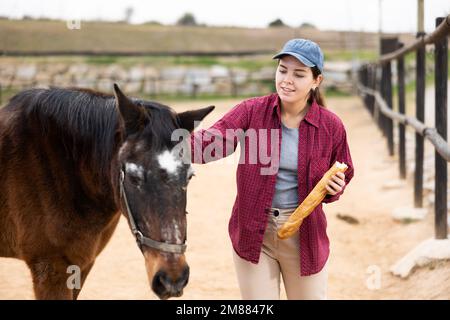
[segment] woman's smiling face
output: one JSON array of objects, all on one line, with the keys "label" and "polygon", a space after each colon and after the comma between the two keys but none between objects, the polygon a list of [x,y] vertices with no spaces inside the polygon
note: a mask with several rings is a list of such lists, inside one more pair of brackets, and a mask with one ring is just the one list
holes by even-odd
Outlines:
[{"label": "woman's smiling face", "polygon": [[276,90],[282,102],[288,104],[293,104],[300,103],[307,100],[311,89],[315,89],[320,83],[322,79],[322,75],[319,75],[315,80],[311,68],[306,66],[293,56],[286,55],[280,58],[276,73],[275,81],[276,85]]}]

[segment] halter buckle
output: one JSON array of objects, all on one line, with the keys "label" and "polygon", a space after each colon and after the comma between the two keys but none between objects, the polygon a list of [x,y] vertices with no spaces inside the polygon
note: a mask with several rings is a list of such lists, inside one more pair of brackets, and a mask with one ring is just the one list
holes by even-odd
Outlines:
[{"label": "halter buckle", "polygon": [[144,237],[142,233],[140,231],[136,230],[134,233],[136,240],[139,244],[143,244],[143,241]]}]

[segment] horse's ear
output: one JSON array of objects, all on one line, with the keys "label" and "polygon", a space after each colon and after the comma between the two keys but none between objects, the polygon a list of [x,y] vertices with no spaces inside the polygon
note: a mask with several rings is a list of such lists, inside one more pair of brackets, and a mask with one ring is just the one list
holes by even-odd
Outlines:
[{"label": "horse's ear", "polygon": [[116,83],[114,83],[114,93],[116,102],[116,106],[124,122],[126,132],[126,136],[134,133],[140,130],[143,125],[143,122],[145,118],[145,114],[140,106],[134,104],[129,98],[125,96]]},{"label": "horse's ear", "polygon": [[178,114],[179,119],[181,128],[183,128],[191,132],[195,129],[198,125],[208,114],[214,110],[215,106],[208,106],[208,107],[200,109],[183,112]]}]

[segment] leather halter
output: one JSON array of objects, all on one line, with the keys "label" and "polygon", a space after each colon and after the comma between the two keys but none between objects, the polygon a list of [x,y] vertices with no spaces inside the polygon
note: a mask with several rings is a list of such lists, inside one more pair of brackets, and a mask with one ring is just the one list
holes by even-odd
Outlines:
[{"label": "leather halter", "polygon": [[120,193],[122,197],[126,207],[126,211],[128,216],[132,232],[135,238],[140,249],[142,250],[142,246],[147,246],[161,251],[173,253],[177,253],[181,254],[185,252],[186,248],[186,244],[172,244],[164,242],[157,241],[144,236],[137,226],[130,209],[127,198],[124,186],[125,173],[123,168],[121,168],[119,186],[120,184]]}]

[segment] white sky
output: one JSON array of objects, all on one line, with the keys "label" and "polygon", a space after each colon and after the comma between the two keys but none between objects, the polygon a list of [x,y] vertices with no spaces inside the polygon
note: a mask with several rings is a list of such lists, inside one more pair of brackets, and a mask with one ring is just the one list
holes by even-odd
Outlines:
[{"label": "white sky", "polygon": [[[20,18],[24,15],[65,19],[91,20],[95,19],[108,20],[123,20],[126,7],[133,7],[134,11],[131,22],[138,23],[153,20],[166,24],[174,24],[180,16],[187,12],[193,13],[198,23],[205,23],[209,25],[257,27],[265,27],[271,21],[280,18],[287,24],[295,27],[304,22],[312,23],[321,29],[332,30],[379,31],[379,1],[381,1],[382,25],[383,32],[404,32],[415,33],[417,29],[417,0],[283,0],[279,2],[272,0],[142,0],[0,0],[0,15],[15,18]],[[428,33],[434,29],[435,17],[448,15],[450,11],[450,0],[425,0],[425,29]]]}]

